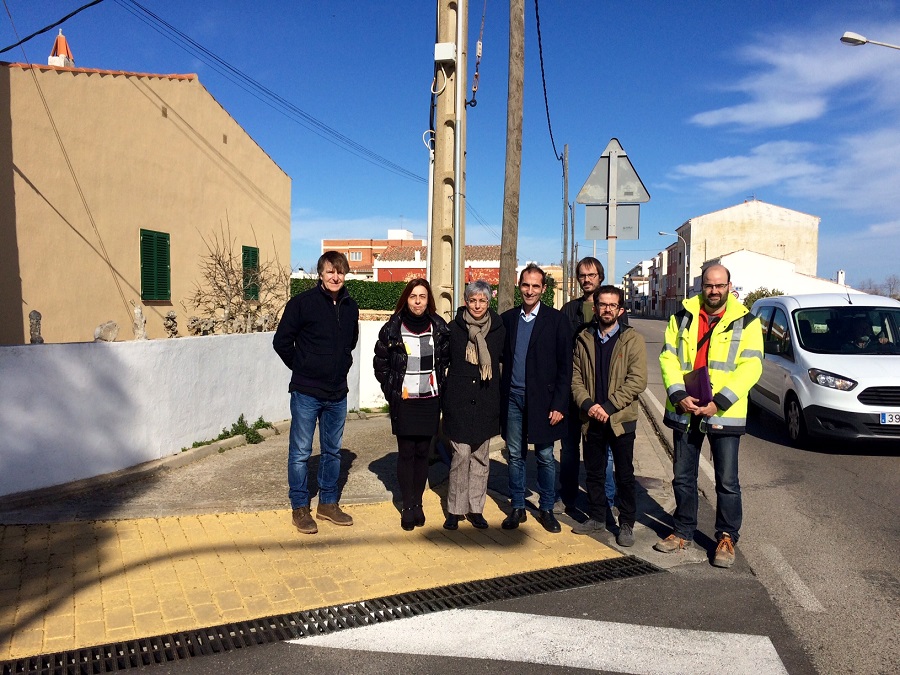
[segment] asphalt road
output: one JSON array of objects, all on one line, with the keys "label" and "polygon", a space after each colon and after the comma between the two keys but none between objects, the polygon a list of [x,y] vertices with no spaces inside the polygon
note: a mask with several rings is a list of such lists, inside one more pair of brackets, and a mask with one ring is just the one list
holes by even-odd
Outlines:
[{"label": "asphalt road", "polygon": [[[741,440],[740,477],[744,501],[744,520],[740,549],[821,673],[900,673],[900,521],[900,449],[896,443],[862,444],[814,443],[811,451],[792,447],[781,422],[763,412],[751,416],[747,435]],[[665,324],[661,321],[634,319],[630,322],[646,337],[650,361],[660,351]],[[651,368],[651,392],[661,402],[664,395],[660,375]]]}]

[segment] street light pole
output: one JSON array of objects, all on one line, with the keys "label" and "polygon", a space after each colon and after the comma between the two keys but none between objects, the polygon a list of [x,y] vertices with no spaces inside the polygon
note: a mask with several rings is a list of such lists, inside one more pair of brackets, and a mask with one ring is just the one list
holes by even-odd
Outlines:
[{"label": "street light pole", "polygon": [[675,236],[683,242],[685,253],[684,268],[684,298],[687,299],[688,297],[687,283],[688,279],[688,247],[685,239],[679,234],[660,231],[657,234],[668,236]]},{"label": "street light pole", "polygon": [[867,44],[872,44],[889,48],[900,50],[900,46],[891,44],[868,39],[863,36],[850,31],[844,33],[840,40],[843,43],[852,46],[859,46]]}]

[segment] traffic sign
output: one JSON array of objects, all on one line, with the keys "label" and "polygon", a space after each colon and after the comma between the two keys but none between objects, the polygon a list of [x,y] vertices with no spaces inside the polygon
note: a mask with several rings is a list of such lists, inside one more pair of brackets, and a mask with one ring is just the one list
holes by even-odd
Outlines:
[{"label": "traffic sign", "polygon": [[614,201],[621,203],[645,203],[650,200],[650,196],[618,140],[612,138],[576,198],[576,203],[587,204],[604,204],[610,202],[609,193],[609,179],[610,157],[615,157],[617,172]]}]

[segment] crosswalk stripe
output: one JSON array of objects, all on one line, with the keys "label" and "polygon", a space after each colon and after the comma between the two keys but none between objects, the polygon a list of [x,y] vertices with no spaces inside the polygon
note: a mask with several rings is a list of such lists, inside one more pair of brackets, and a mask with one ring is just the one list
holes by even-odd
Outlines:
[{"label": "crosswalk stripe", "polygon": [[787,673],[770,639],[765,636],[656,627],[582,619],[482,610],[461,609],[441,612],[291,641],[301,645],[377,652],[473,658],[652,675],[683,673],[688,674],[751,673],[755,675]]}]

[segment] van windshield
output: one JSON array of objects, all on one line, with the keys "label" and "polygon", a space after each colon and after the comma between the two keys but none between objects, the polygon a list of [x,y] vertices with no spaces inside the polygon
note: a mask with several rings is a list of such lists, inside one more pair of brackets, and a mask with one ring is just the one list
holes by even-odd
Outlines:
[{"label": "van windshield", "polygon": [[800,346],[810,352],[825,354],[900,354],[900,337],[897,330],[900,325],[900,309],[890,308],[848,306],[835,308],[826,307],[795,310],[793,315]]}]

